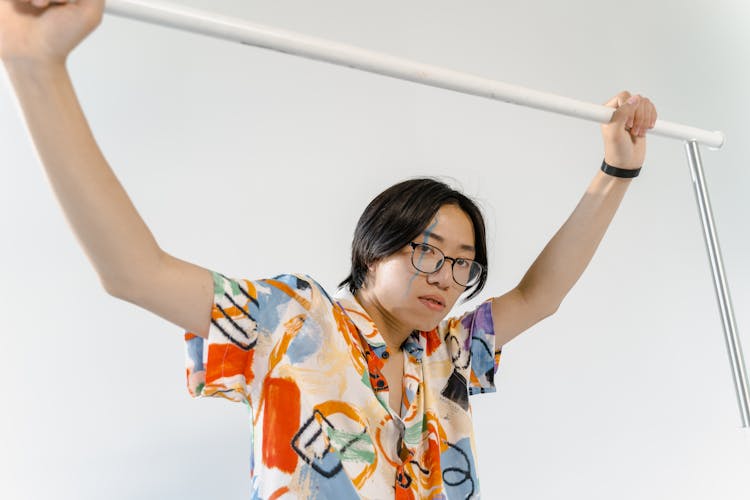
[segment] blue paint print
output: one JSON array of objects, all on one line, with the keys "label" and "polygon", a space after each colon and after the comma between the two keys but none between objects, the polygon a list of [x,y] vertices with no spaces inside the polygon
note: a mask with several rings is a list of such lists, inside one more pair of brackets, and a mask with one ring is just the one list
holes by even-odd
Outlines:
[{"label": "blue paint print", "polygon": [[309,357],[319,351],[321,348],[323,338],[321,328],[313,321],[305,320],[300,330],[291,341],[287,349],[287,354],[291,364],[297,364],[301,363]]},{"label": "blue paint print", "polygon": [[[433,230],[439,221],[436,215],[434,222],[424,231],[424,237],[422,242],[427,243],[430,236]],[[410,292],[411,288],[414,281],[420,274],[417,270],[414,274],[410,280],[404,295],[405,298]],[[420,255],[418,263],[421,263],[423,256]]]},{"label": "blue paint print", "polygon": [[205,370],[203,362],[204,340],[202,337],[196,336],[193,338],[186,341],[187,354],[188,358],[192,361],[194,366],[193,371],[201,371]]},{"label": "blue paint print", "polygon": [[342,469],[342,463],[338,452],[330,447],[323,455],[310,458],[308,464],[303,464],[300,468],[300,482],[309,484],[309,493],[311,498],[315,498],[360,499],[357,491],[347,475]]},{"label": "blue paint print", "polygon": [[448,498],[473,498],[478,489],[478,482],[474,460],[469,438],[463,438],[454,444],[447,441],[448,449],[441,454],[440,459],[443,481]]}]

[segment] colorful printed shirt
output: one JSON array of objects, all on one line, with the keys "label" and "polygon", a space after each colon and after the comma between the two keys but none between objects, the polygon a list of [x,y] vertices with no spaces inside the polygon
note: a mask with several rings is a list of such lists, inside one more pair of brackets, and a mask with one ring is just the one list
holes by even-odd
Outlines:
[{"label": "colorful printed shirt", "polygon": [[404,498],[457,499],[480,498],[469,394],[495,391],[494,380],[502,349],[496,351],[490,301],[458,318],[445,319],[433,332],[415,332],[404,342],[404,372],[400,415],[390,408],[388,383],[380,371],[390,354],[371,318],[348,290],[342,287],[332,299],[310,276],[298,274],[253,281],[232,279],[213,271],[214,299],[208,340],[186,331],[188,389],[193,396],[218,396],[247,404],[252,414],[251,497],[262,499],[298,498],[371,499]]}]

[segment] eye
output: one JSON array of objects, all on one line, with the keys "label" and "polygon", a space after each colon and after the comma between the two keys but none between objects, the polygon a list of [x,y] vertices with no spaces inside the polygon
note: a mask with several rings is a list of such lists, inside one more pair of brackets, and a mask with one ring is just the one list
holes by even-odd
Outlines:
[{"label": "eye", "polygon": [[471,261],[470,261],[463,259],[459,258],[455,260],[455,265],[462,269],[468,269],[471,265]]},{"label": "eye", "polygon": [[432,248],[428,246],[423,244],[420,244],[416,246],[416,252],[422,255],[430,255],[434,253]]}]

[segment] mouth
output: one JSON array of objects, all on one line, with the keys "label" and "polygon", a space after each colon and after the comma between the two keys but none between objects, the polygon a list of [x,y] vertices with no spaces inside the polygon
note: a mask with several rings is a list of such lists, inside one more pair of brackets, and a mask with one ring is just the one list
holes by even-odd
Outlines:
[{"label": "mouth", "polygon": [[444,301],[440,298],[433,295],[423,296],[419,297],[420,302],[424,305],[430,309],[434,311],[441,311],[445,309],[445,305]]}]

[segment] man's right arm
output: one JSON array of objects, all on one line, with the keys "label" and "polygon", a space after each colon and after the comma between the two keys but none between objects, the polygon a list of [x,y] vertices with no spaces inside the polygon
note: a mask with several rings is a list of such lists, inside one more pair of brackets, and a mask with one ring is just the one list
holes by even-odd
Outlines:
[{"label": "man's right arm", "polygon": [[163,251],[139,214],[98,147],[78,102],[64,62],[5,61],[5,66],[23,111],[30,134],[52,187],[70,225],[96,271],[105,290],[112,295],[140,306],[187,330],[203,337],[207,336],[213,297],[213,279],[208,270],[176,258]]}]

